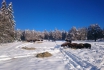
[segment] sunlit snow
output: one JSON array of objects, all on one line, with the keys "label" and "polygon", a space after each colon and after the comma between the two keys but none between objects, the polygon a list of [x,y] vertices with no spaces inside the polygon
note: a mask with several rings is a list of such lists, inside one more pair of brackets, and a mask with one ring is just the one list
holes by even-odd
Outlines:
[{"label": "sunlit snow", "polygon": [[[69,48],[65,49],[60,46],[60,45],[65,42],[63,41],[58,41],[54,42],[48,41],[44,41],[41,43],[39,43],[35,42],[37,43],[21,42],[17,42],[5,44],[1,44],[0,47],[0,70],[104,70],[104,42],[88,42],[86,43],[90,43],[92,45],[91,49],[73,49]],[[35,57],[37,53],[45,52],[45,51],[49,52],[53,55],[51,57],[43,58],[39,58]],[[21,48],[23,47],[33,47],[37,49],[34,50],[25,50]],[[79,43],[85,43],[87,42],[85,41],[74,41],[72,42]]]}]

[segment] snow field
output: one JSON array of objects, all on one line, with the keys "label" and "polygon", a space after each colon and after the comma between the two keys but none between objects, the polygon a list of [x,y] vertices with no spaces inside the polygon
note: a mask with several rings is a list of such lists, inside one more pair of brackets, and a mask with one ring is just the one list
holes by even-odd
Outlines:
[{"label": "snow field", "polygon": [[[61,47],[59,46],[65,41],[58,41],[54,42],[48,41],[44,41],[43,43],[39,43],[17,42],[10,44],[8,44],[0,46],[0,70],[5,70],[9,69],[10,70],[18,70],[16,69],[21,70],[104,70],[104,46],[103,42],[92,42],[78,41],[74,41],[72,42],[79,43],[90,43],[92,45],[91,49],[72,49],[70,48],[64,49]],[[46,51],[51,53],[53,56],[46,58],[37,58],[35,57],[37,53],[46,52]],[[26,47],[33,47],[37,49],[34,50],[25,50],[21,48],[25,46]]]}]

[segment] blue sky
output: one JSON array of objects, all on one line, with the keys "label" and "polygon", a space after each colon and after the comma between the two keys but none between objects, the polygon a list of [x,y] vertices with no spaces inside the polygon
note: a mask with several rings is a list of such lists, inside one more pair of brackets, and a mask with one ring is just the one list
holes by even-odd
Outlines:
[{"label": "blue sky", "polygon": [[[6,0],[7,4],[9,4],[9,2],[13,2],[13,7],[14,13],[16,24],[16,28],[24,30],[25,29],[30,29],[30,30],[34,29],[40,31],[42,31],[46,29],[47,30],[54,30],[56,28],[60,30],[64,30],[68,31],[71,27],[76,26],[78,28],[83,27],[87,27],[91,24],[93,24],[98,23],[101,27],[102,29],[104,26],[104,0]],[[1,3],[2,1],[0,0],[0,1]]]}]

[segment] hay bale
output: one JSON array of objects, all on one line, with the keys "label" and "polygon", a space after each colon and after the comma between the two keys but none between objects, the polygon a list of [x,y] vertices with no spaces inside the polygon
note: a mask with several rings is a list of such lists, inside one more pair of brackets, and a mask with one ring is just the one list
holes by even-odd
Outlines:
[{"label": "hay bale", "polygon": [[40,53],[36,55],[36,57],[41,58],[48,57],[52,56],[52,54],[48,52],[42,52],[44,53]]},{"label": "hay bale", "polygon": [[29,50],[35,50],[37,48],[29,47],[31,48],[27,47],[22,47],[22,49]]}]

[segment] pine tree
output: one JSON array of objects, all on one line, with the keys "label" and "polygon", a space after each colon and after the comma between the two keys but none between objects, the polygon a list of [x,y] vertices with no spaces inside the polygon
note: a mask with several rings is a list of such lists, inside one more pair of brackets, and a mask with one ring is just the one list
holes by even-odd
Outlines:
[{"label": "pine tree", "polygon": [[2,13],[6,14],[7,12],[7,7],[6,2],[7,1],[3,0],[1,8]]},{"label": "pine tree", "polygon": [[0,11],[0,42],[5,42],[5,37],[6,39],[7,35],[5,32],[6,27],[7,23],[7,19],[6,16],[7,12],[6,14],[7,8],[5,0],[3,0],[2,5]]},{"label": "pine tree", "polygon": [[[9,4],[9,6],[7,8],[6,1],[5,0],[3,0],[2,5],[0,10],[0,42],[10,42],[14,40],[15,37],[15,34],[14,31],[16,31],[14,30],[14,26],[16,26],[14,24],[13,18],[12,18],[13,14],[11,15],[11,12],[14,10],[12,9],[12,3]],[[10,10],[11,8],[12,10]],[[10,11],[11,11],[11,12]]]},{"label": "pine tree", "polygon": [[11,1],[8,7],[8,11],[9,21],[11,24],[11,25],[12,28],[10,28],[14,30],[15,24],[13,13],[14,13],[13,10],[12,2]]}]

